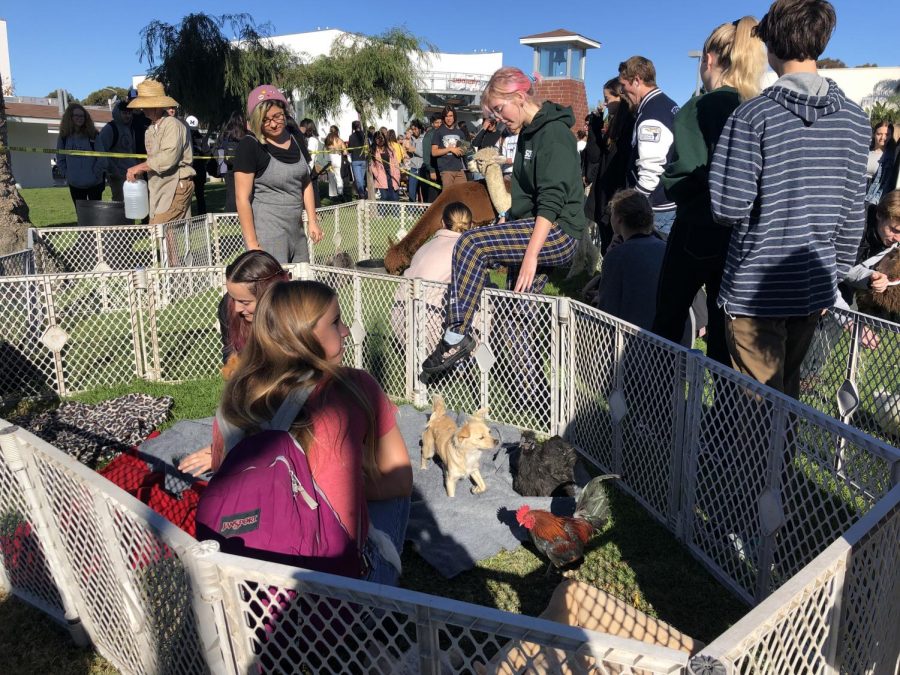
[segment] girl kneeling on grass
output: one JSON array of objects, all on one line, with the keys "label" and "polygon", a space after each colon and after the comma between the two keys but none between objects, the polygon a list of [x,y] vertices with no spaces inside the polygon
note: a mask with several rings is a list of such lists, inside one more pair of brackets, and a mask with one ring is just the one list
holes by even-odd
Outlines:
[{"label": "girl kneeling on grass", "polygon": [[575,121],[571,108],[536,100],[531,80],[518,68],[504,67],[494,73],[482,96],[483,113],[503,121],[512,133],[519,135],[512,176],[510,210],[505,223],[477,228],[463,234],[455,247],[447,329],[436,349],[424,362],[423,370],[427,376],[443,373],[475,349],[475,339],[467,334],[491,267],[504,264],[510,268],[507,284],[517,292],[539,292],[547,281],[540,269],[568,265],[574,256],[585,224],[583,209],[584,192],[579,156],[571,127]]},{"label": "girl kneeling on grass", "polygon": [[[222,342],[222,374],[227,380],[236,367],[238,356],[248,341],[251,327],[258,300],[274,282],[290,280],[290,276],[273,256],[261,250],[251,250],[243,253],[225,268],[226,294],[219,303],[217,312]],[[218,425],[214,422],[212,444],[201,449],[183,458],[178,465],[179,470],[197,476],[218,468],[223,460],[224,449]]]},{"label": "girl kneeling on grass", "polygon": [[298,389],[309,388],[309,396],[288,429],[306,453],[313,480],[324,494],[346,533],[356,541],[360,554],[365,554],[368,570],[365,579],[382,583],[395,583],[399,571],[386,561],[391,553],[368,543],[370,525],[387,534],[397,551],[402,548],[412,486],[412,474],[407,448],[394,419],[396,410],[377,383],[367,372],[341,366],[344,342],[350,331],[341,319],[336,293],[330,287],[314,281],[295,281],[274,284],[258,301],[250,335],[235,371],[224,390],[220,410],[227,448],[234,429],[251,441],[254,434],[267,426],[289,396]]}]

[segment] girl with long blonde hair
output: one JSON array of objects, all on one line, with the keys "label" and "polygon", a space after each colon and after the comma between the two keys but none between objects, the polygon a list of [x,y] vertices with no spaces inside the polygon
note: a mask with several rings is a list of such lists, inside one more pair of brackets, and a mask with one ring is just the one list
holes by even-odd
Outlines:
[{"label": "girl with long blonde hair", "polygon": [[[56,156],[57,168],[66,181],[74,204],[79,200],[89,200],[98,201],[102,199],[102,194],[105,187],[104,162],[101,156],[72,155],[61,153]],[[56,150],[99,151],[105,150],[97,139],[98,131],[88,111],[80,104],[72,103],[66,109],[61,120]]]},{"label": "girl with long blonde hair", "polygon": [[716,303],[731,231],[712,220],[708,182],[709,166],[719,137],[728,118],[741,103],[759,94],[766,63],[766,48],[753,31],[758,23],[754,17],[746,16],[736,21],[718,26],[705,41],[700,63],[700,74],[705,93],[694,97],[679,110],[674,121],[674,147],[676,159],[667,168],[661,180],[668,196],[676,203],[676,214],[659,279],[657,306],[653,329],[658,334],[676,342],[682,339],[692,302],[700,289],[705,286],[708,315],[707,334],[707,354],[725,365],[731,364],[725,341],[724,315]]},{"label": "girl with long blonde hair", "polygon": [[370,374],[341,365],[348,328],[342,320],[336,293],[326,285],[312,280],[274,283],[257,302],[249,339],[240,356],[238,367],[224,389],[219,411],[226,447],[231,447],[230,436],[236,428],[247,437],[265,428],[292,392],[304,387],[311,393],[288,429],[306,453],[314,481],[324,493],[346,532],[358,537],[359,553],[367,557],[368,579],[384,583],[396,582],[396,572],[382,549],[368,544],[370,525],[387,534],[395,550],[402,548],[412,486],[412,474],[407,450],[395,420],[396,409]]}]

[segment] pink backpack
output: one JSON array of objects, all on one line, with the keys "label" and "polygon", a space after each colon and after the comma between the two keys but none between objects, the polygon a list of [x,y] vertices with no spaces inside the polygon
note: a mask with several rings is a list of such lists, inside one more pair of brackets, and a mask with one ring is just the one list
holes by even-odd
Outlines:
[{"label": "pink backpack", "polygon": [[217,540],[223,552],[360,579],[364,572],[361,529],[352,537],[313,478],[305,452],[288,430],[311,392],[312,387],[302,387],[291,392],[267,427],[251,436],[243,437],[243,432],[217,416],[225,442],[226,453],[224,461],[202,494],[196,513],[197,538]]}]

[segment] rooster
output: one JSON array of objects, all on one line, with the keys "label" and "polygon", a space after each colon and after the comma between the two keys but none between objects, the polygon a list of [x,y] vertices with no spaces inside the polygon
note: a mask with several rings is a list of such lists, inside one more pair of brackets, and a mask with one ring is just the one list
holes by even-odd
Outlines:
[{"label": "rooster", "polygon": [[608,522],[610,513],[609,502],[605,487],[602,483],[609,478],[620,478],[616,475],[604,475],[593,478],[585,487],[576,505],[575,511],[572,517],[558,516],[544,510],[532,509],[525,504],[516,511],[516,521],[529,531],[533,542],[538,551],[548,558],[550,565],[558,569],[577,561],[583,557],[584,548],[593,534],[601,529]]}]

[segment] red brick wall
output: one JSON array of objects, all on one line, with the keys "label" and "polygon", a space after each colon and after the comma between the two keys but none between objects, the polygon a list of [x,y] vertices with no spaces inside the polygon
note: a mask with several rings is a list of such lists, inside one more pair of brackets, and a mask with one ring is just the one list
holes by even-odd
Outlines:
[{"label": "red brick wall", "polygon": [[573,132],[583,128],[584,119],[589,112],[585,87],[583,82],[571,79],[545,79],[534,84],[535,98],[540,101],[549,100],[559,104],[572,107],[576,122],[572,128]]}]

